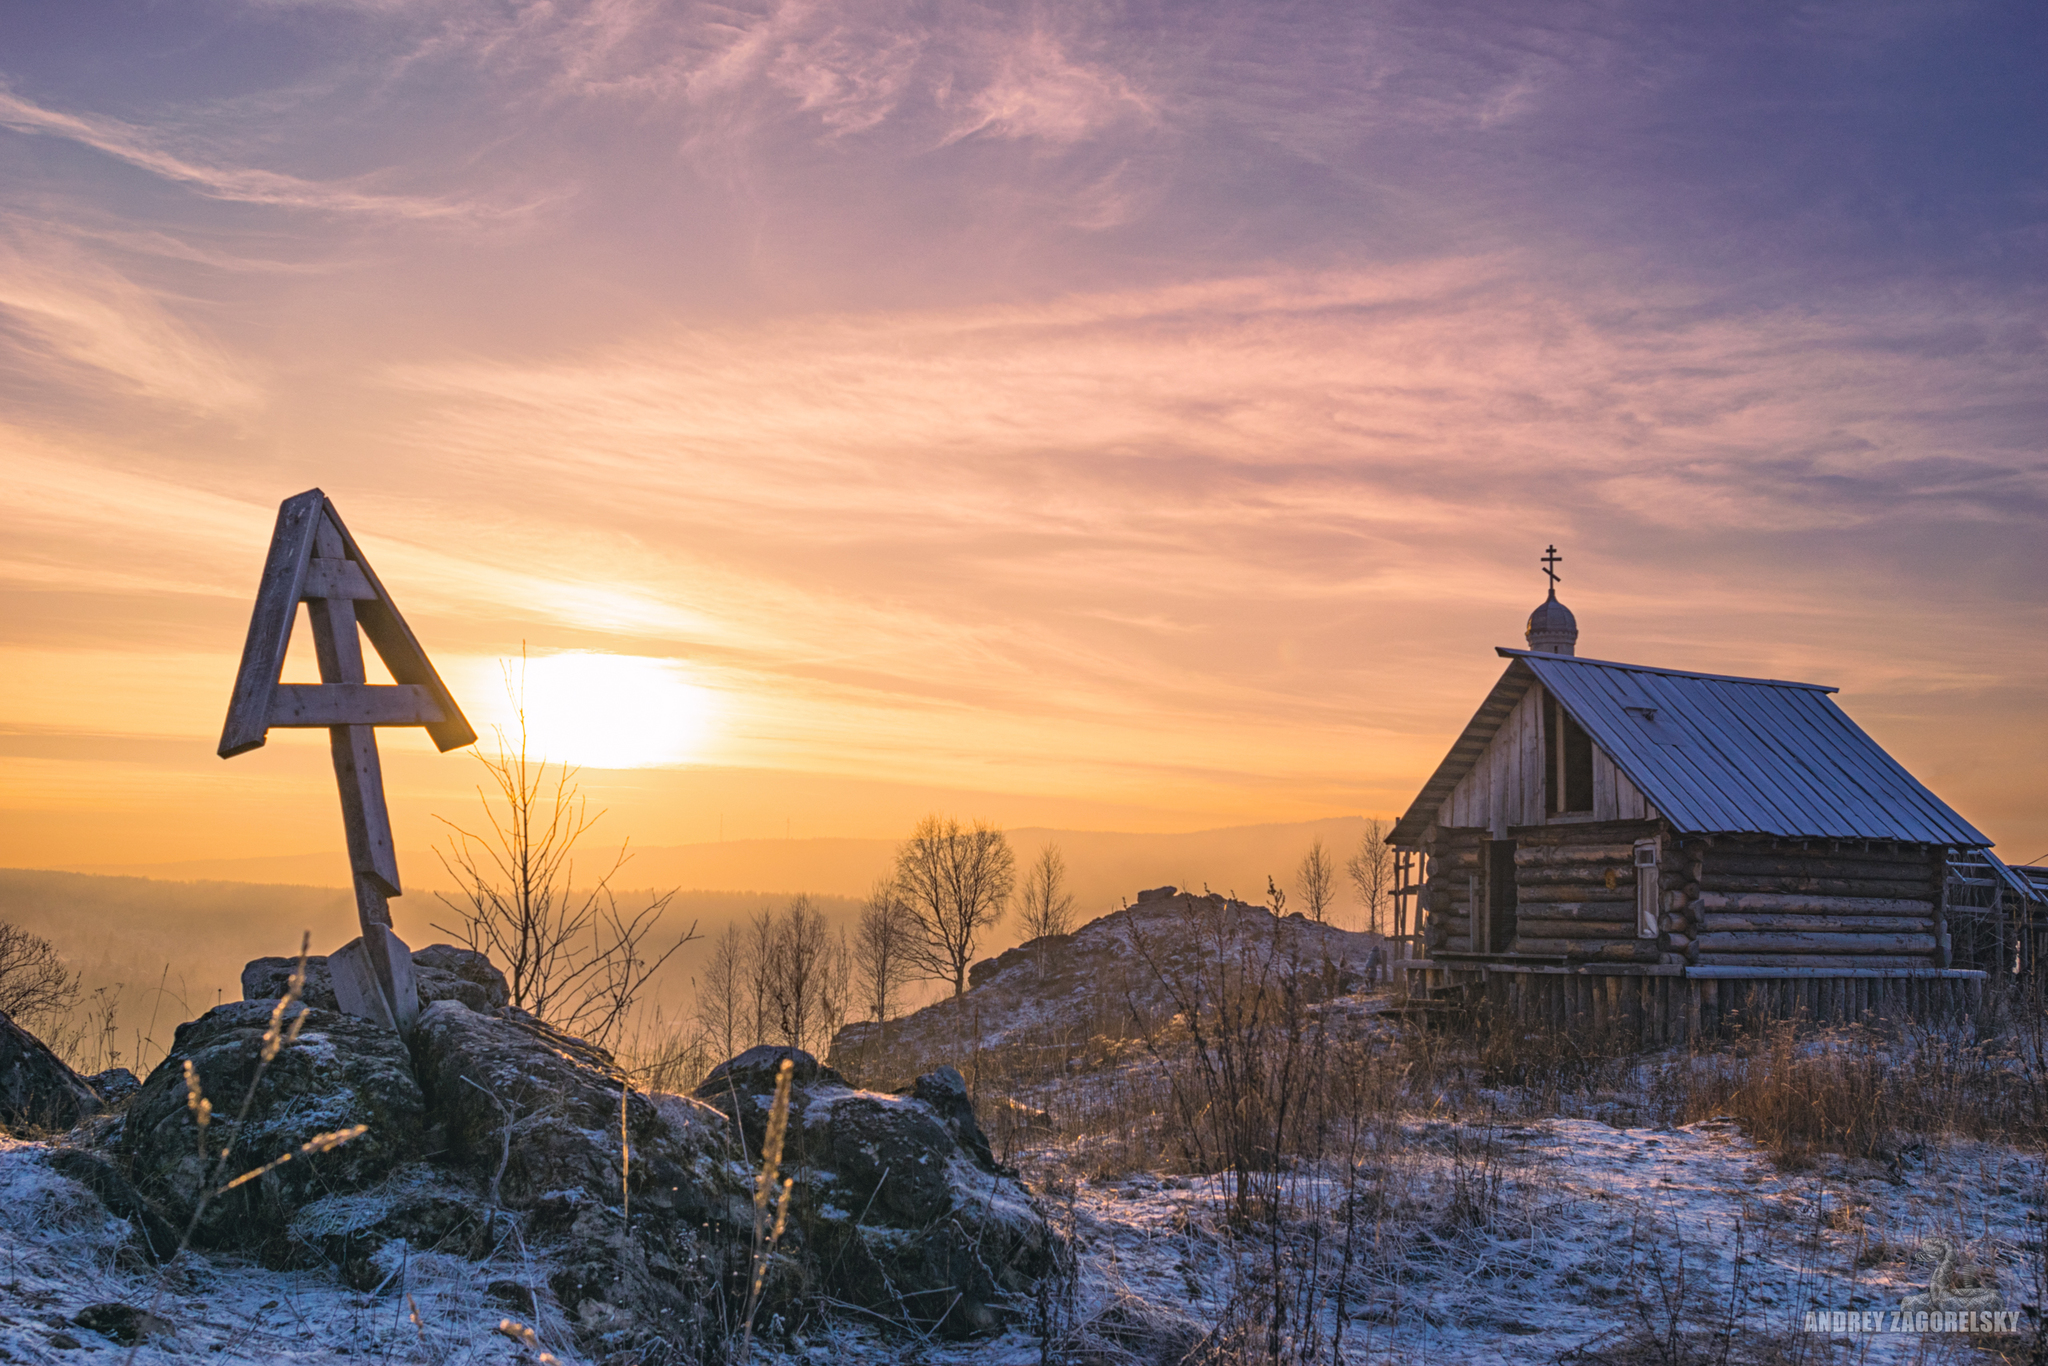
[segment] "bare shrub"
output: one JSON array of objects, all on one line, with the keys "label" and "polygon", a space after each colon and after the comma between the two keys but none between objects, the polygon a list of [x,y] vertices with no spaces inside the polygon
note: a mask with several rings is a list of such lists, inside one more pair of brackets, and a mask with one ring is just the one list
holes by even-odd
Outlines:
[{"label": "bare shrub", "polygon": [[7,922],[0,922],[0,1011],[38,1034],[76,1007],[81,995],[81,976],[68,970],[52,942]]},{"label": "bare shrub", "polygon": [[1696,1053],[1661,1077],[1661,1103],[1678,1124],[1725,1113],[1738,1119],[1747,1134],[1783,1162],[1797,1163],[1813,1151],[1832,1151],[1856,1157],[1894,1160],[1904,1137],[1951,1134],[2009,1142],[2048,1134],[2048,1093],[2008,1043],[1979,1039],[1968,1025],[1901,1022],[1885,1030],[1860,1025],[1818,1029],[1785,1020],[1738,1039],[1722,1050]]},{"label": "bare shrub", "polygon": [[477,754],[496,794],[477,788],[486,826],[478,833],[436,816],[452,832],[445,848],[436,850],[444,868],[463,887],[458,895],[436,894],[456,916],[455,926],[434,926],[487,955],[506,972],[512,1004],[566,1031],[605,1045],[616,1037],[649,977],[695,934],[694,925],[657,957],[647,959],[648,942],[675,891],[655,896],[638,909],[621,909],[611,884],[629,856],[624,842],[602,876],[578,889],[574,876],[575,846],[605,813],[590,814],[573,767],[531,755],[523,701],[509,683],[516,709],[516,743],[500,730],[495,754]]},{"label": "bare shrub", "polygon": [[979,821],[964,829],[957,820],[932,815],[923,820],[897,852],[895,884],[898,893],[915,918],[922,934],[912,948],[912,960],[926,977],[952,981],[955,999],[965,995],[968,970],[982,935],[1000,919],[1015,883],[1015,858],[1001,829]]},{"label": "bare shrub", "polygon": [[1307,1116],[1299,1103],[1324,1059],[1328,1042],[1320,1019],[1307,1009],[1323,975],[1289,955],[1279,922],[1223,899],[1186,901],[1170,945],[1132,923],[1132,951],[1157,979],[1175,1013],[1163,1029],[1138,1020],[1146,1046],[1167,1076],[1182,1144],[1199,1171],[1231,1173],[1237,1214],[1246,1218],[1271,1210],[1282,1155],[1301,1139],[1300,1125]]}]

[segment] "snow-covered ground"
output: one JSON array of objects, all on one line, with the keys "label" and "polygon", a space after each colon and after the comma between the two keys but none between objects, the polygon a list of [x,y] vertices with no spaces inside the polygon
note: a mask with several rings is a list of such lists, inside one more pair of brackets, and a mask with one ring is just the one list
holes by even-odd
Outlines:
[{"label": "snow-covered ground", "polygon": [[[88,1190],[45,1167],[46,1144],[0,1139],[0,1360],[34,1363],[127,1358],[131,1349],[74,1322],[81,1309],[110,1302],[154,1311],[170,1331],[147,1338],[132,1353],[138,1365],[197,1361],[328,1362],[341,1358],[483,1366],[534,1361],[534,1354],[495,1331],[500,1319],[515,1312],[490,1296],[491,1283],[530,1279],[515,1248],[485,1264],[434,1253],[404,1255],[382,1294],[353,1292],[328,1271],[278,1272],[237,1260],[186,1254],[163,1273],[128,1250],[129,1224],[112,1217]],[[557,1323],[543,1345],[567,1363],[577,1361]]]},{"label": "snow-covered ground", "polygon": [[[1550,1360],[1581,1346],[1599,1353],[1630,1333],[1664,1334],[1674,1313],[1692,1334],[1733,1322],[1735,1361],[1799,1335],[1808,1310],[1889,1311],[1928,1280],[1911,1253],[1930,1235],[1959,1240],[1995,1269],[2030,1338],[2040,1262],[2044,1168],[2040,1156],[1989,1143],[1953,1141],[1909,1152],[1895,1168],[1824,1157],[1806,1171],[1782,1172],[1726,1120],[1669,1129],[1621,1128],[1578,1118],[1516,1124],[1410,1122],[1362,1162],[1356,1186],[1343,1358],[1363,1362]],[[494,1330],[511,1310],[491,1295],[492,1283],[534,1279],[513,1248],[484,1265],[429,1253],[407,1256],[381,1294],[353,1292],[324,1272],[283,1272],[189,1254],[165,1277],[121,1252],[128,1232],[89,1192],[42,1166],[43,1144],[0,1141],[0,1351],[8,1361],[49,1362],[126,1349],[71,1321],[86,1306],[111,1300],[154,1310],[173,1331],[140,1347],[136,1361],[325,1361],[348,1356],[407,1362],[512,1363],[535,1357]],[[1053,1309],[1055,1326],[1074,1347],[1138,1349],[1146,1335],[1197,1334],[1269,1279],[1270,1245],[1230,1228],[1226,1182],[1141,1173],[1095,1183],[1064,1180],[1059,1153],[1029,1157],[1050,1212],[1073,1236],[1077,1273]],[[991,1342],[928,1344],[851,1319],[809,1327],[800,1342],[767,1333],[763,1358],[825,1362],[1040,1363],[1041,1342],[1026,1324]],[[1292,1172],[1286,1185],[1297,1223],[1285,1255],[1299,1266],[1311,1218],[1322,1221],[1321,1360],[1336,1326],[1334,1279],[1343,1259],[1345,1185],[1338,1174]],[[1806,1339],[1808,1358],[1900,1363],[1977,1356],[1964,1335],[1829,1331]],[[579,1361],[557,1326],[542,1344],[565,1362]],[[1978,1343],[2017,1352],[2021,1338]]]}]

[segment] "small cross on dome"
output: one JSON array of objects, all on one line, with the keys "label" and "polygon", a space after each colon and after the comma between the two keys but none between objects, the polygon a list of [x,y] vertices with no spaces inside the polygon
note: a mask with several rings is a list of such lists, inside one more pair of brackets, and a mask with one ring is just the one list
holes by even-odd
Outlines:
[{"label": "small cross on dome", "polygon": [[1541,559],[1550,582],[1551,592],[1554,597],[1555,585],[1560,581],[1560,577],[1555,570],[1555,564],[1563,558],[1557,551],[1554,545],[1548,546],[1545,554]]}]

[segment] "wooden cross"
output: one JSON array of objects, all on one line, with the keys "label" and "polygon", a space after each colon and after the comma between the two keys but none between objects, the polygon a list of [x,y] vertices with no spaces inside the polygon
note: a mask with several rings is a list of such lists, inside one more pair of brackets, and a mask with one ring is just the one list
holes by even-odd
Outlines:
[{"label": "wooden cross", "polygon": [[[363,936],[329,957],[336,995],[344,1011],[409,1032],[418,1014],[417,991],[409,949],[392,931],[388,899],[402,894],[383,789],[375,726],[424,726],[442,752],[471,744],[477,737],[330,502],[317,487],[285,500],[280,507],[218,753],[224,759],[265,744],[269,727],[328,729]],[[317,686],[279,682],[301,601],[308,609],[321,681]],[[367,684],[359,629],[367,635],[396,684]]]},{"label": "wooden cross", "polygon": [[1554,567],[1563,557],[1556,551],[1554,544],[1546,548],[1546,553],[1542,558],[1546,573],[1550,581],[1550,590],[1553,596],[1556,584],[1561,580]]}]

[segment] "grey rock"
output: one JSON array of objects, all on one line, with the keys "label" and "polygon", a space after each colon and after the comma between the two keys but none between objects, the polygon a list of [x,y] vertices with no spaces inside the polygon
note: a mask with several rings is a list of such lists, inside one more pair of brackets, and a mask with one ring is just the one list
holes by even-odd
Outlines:
[{"label": "grey rock", "polygon": [[477,1012],[487,1012],[508,1005],[510,997],[509,985],[504,974],[481,952],[446,944],[433,944],[411,953],[423,1006],[442,1000],[456,1000]]},{"label": "grey rock", "polygon": [[845,1077],[804,1050],[778,1045],[757,1045],[714,1067],[695,1091],[696,1098],[715,1107],[731,1123],[741,1140],[746,1161],[758,1161],[782,1061],[787,1060],[792,1064],[792,1093],[820,1084],[845,1088]]},{"label": "grey rock", "polygon": [[0,1011],[0,1123],[10,1128],[68,1129],[101,1109],[101,1099],[91,1087],[38,1038]]},{"label": "grey rock", "polygon": [[134,1345],[151,1338],[169,1335],[175,1330],[170,1322],[144,1309],[117,1302],[102,1302],[82,1308],[70,1321],[75,1325],[92,1331],[123,1345]]},{"label": "grey rock", "polygon": [[[285,1229],[297,1209],[324,1195],[360,1191],[376,1185],[416,1151],[425,1125],[425,1102],[403,1042],[384,1027],[335,1012],[306,1008],[298,1039],[268,1066],[251,1100],[246,1124],[234,1122],[259,1068],[262,1039],[270,1020],[272,1001],[246,1001],[220,1006],[178,1028],[171,1051],[153,1072],[127,1110],[119,1141],[137,1185],[182,1225],[198,1202],[203,1185],[218,1185],[297,1148],[316,1135],[365,1123],[367,1133],[328,1152],[300,1157],[210,1202],[195,1237],[202,1245],[243,1247],[275,1262],[292,1255]],[[181,1069],[189,1059],[214,1110],[203,1156]],[[213,1156],[232,1138],[234,1155],[224,1166]]]},{"label": "grey rock", "polygon": [[116,1106],[124,1103],[140,1090],[141,1082],[129,1068],[115,1066],[84,1079],[93,1088],[107,1105]]},{"label": "grey rock", "polygon": [[[458,1000],[475,1011],[486,1012],[507,1005],[510,991],[504,975],[480,952],[446,944],[435,944],[413,951],[412,956],[422,1006],[443,999]],[[247,962],[240,976],[244,1001],[273,1001],[283,996],[298,962],[296,957],[264,957]],[[306,959],[306,978],[300,999],[316,1009],[339,1010],[328,960],[325,955],[312,955]]]},{"label": "grey rock", "polygon": [[103,1153],[80,1147],[61,1147],[50,1150],[43,1160],[47,1167],[92,1191],[111,1214],[129,1221],[135,1230],[135,1241],[149,1261],[160,1262],[174,1255],[181,1235],[127,1177],[120,1167]]},{"label": "grey rock", "polygon": [[920,1078],[909,1096],[852,1090],[836,1072],[791,1049],[756,1048],[715,1070],[696,1094],[724,1114],[756,1162],[772,1098],[774,1073],[784,1056],[795,1064],[784,1170],[796,1179],[797,1206],[790,1224],[802,1264],[827,1294],[949,1338],[989,1333],[1028,1309],[1029,1291],[1063,1255],[1049,1225],[1023,1188],[991,1160],[962,1077],[949,1067]]},{"label": "grey rock", "polygon": [[917,1078],[913,1085],[912,1095],[932,1108],[957,1143],[988,1171],[1000,1171],[987,1140],[979,1125],[964,1077],[956,1068],[946,1065]]},{"label": "grey rock", "polygon": [[[275,1001],[285,994],[291,976],[298,966],[297,957],[273,957],[253,959],[245,965],[240,978],[244,1001]],[[311,955],[306,960],[306,976],[299,1000],[318,1010],[339,1011],[339,1004],[335,995],[327,957],[323,955]]]},{"label": "grey rock", "polygon": [[309,1261],[331,1265],[346,1285],[358,1290],[375,1290],[399,1266],[406,1251],[451,1254],[479,1260],[493,1249],[492,1213],[483,1201],[481,1183],[469,1175],[418,1163],[400,1168],[378,1185],[360,1193],[323,1197],[297,1212],[289,1226],[290,1239]]},{"label": "grey rock", "polygon": [[[509,1009],[485,1015],[456,1000],[442,1000],[424,1010],[412,1043],[419,1074],[455,1159],[491,1180],[502,1162],[498,1196],[506,1208],[530,1209],[551,1192],[578,1191],[605,1205],[623,1204],[621,1084],[609,1053]],[[630,1162],[625,1164],[635,1211],[723,1217],[727,1208],[721,1188],[732,1184],[722,1165],[729,1154],[720,1125],[676,1120],[640,1090],[629,1090],[624,1099],[623,1137],[630,1140]]]}]

